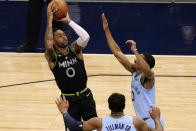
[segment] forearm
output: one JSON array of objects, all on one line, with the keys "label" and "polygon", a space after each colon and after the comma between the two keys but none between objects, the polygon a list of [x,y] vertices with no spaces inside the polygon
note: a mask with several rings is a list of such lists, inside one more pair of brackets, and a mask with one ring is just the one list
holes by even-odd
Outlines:
[{"label": "forearm", "polygon": [[80,121],[77,121],[72,118],[69,114],[70,113],[64,113],[63,116],[64,121],[65,125],[69,128],[69,130],[73,131],[71,130],[78,131],[82,131],[82,124],[84,124]]},{"label": "forearm", "polygon": [[133,51],[133,52],[136,57],[137,61],[139,64],[140,66],[141,64],[142,69],[144,72],[149,70],[150,71],[151,70],[149,66],[142,56],[138,53],[137,49],[136,49],[134,50]]},{"label": "forearm", "polygon": [[45,48],[48,49],[52,48],[53,44],[53,37],[52,24],[52,20],[47,20],[47,23],[45,35]]},{"label": "forearm", "polygon": [[109,29],[107,29],[105,30],[105,34],[107,41],[108,45],[113,54],[115,55],[119,52],[121,52],[120,48],[119,47],[113,38],[111,33]]},{"label": "forearm", "polygon": [[77,40],[77,44],[82,47],[85,47],[87,44],[90,38],[89,34],[80,26],[73,21],[71,19],[68,23],[68,24],[75,32],[79,37]]},{"label": "forearm", "polygon": [[153,119],[155,123],[155,127],[156,131],[163,131],[164,130],[160,121],[160,118],[155,118],[157,119]]}]

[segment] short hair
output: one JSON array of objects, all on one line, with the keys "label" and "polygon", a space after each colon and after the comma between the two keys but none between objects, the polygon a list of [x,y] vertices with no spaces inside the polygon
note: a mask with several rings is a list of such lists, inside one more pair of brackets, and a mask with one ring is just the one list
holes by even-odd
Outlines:
[{"label": "short hair", "polygon": [[109,109],[113,112],[122,112],[124,110],[125,106],[125,96],[122,94],[117,93],[113,93],[113,95],[112,93],[108,99]]},{"label": "short hair", "polygon": [[155,66],[155,61],[154,57],[150,54],[146,53],[143,53],[144,57],[144,60],[147,62],[151,69]]},{"label": "short hair", "polygon": [[58,30],[62,30],[61,29],[57,28],[52,28],[53,34]]}]

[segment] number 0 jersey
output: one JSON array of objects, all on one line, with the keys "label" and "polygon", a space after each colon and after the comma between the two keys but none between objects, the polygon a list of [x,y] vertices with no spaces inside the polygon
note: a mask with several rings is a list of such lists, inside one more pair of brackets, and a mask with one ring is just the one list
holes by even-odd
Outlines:
[{"label": "number 0 jersey", "polygon": [[57,84],[62,93],[69,94],[71,94],[82,90],[86,88],[87,78],[84,62],[83,60],[79,58],[76,54],[71,48],[72,47],[68,47],[68,51],[67,54],[64,54],[60,52],[56,51],[56,59],[55,66],[51,69],[55,78]]}]

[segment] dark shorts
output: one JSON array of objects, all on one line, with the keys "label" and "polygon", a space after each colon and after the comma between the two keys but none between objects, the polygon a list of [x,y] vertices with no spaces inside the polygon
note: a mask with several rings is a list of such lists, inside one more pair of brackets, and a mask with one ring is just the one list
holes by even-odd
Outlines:
[{"label": "dark shorts", "polygon": [[90,89],[87,89],[87,90],[78,96],[65,96],[66,98],[69,102],[69,107],[68,111],[69,113],[75,120],[80,121],[81,121],[81,117],[82,119],[82,120],[86,121],[94,117],[97,117],[96,109],[96,105],[93,97],[93,94],[92,94]]}]

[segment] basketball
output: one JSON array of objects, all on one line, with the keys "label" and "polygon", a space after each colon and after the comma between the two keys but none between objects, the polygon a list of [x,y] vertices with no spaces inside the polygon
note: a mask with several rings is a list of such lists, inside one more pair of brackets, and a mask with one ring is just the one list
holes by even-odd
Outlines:
[{"label": "basketball", "polygon": [[53,4],[55,4],[55,5],[57,9],[57,10],[54,14],[54,18],[55,20],[59,20],[65,17],[66,17],[68,10],[68,6],[66,2],[64,1],[66,0],[52,0]]}]

